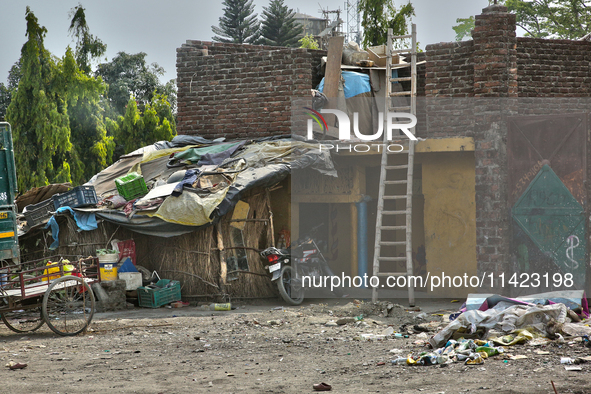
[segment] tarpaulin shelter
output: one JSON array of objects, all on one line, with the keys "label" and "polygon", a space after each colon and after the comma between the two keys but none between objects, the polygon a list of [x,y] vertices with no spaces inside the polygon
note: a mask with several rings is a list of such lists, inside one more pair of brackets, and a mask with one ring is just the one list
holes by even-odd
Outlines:
[{"label": "tarpaulin shelter", "polygon": [[[274,289],[266,276],[256,250],[268,246],[273,238],[271,212],[288,211],[289,197],[287,178],[293,169],[310,168],[328,176],[337,176],[329,154],[318,150],[316,145],[287,138],[269,138],[257,141],[210,141],[200,137],[179,136],[168,142],[160,142],[123,156],[120,160],[93,177],[86,185],[93,185],[100,201],[97,207],[76,208],[75,212],[94,213],[99,224],[98,229],[90,232],[79,232],[68,215],[66,225],[61,224],[58,251],[88,255],[96,249],[107,246],[111,239],[134,238],[136,245],[138,263],[184,283],[183,294],[198,295],[229,294],[233,296],[257,297],[274,295]],[[115,180],[133,171],[142,175],[149,189],[149,194],[133,201],[123,201],[124,205],[118,208],[112,207],[110,196],[118,197]],[[239,201],[248,206],[240,234],[232,225],[233,209]],[[289,215],[280,215],[285,222],[282,226],[277,225],[275,230],[289,229]],[[240,248],[248,266],[239,266],[237,252]],[[46,242],[38,246],[46,247],[51,241],[45,234]]]}]

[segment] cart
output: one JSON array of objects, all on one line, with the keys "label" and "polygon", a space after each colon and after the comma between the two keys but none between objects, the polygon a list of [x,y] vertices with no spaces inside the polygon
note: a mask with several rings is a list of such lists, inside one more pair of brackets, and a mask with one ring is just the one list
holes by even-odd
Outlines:
[{"label": "cart", "polygon": [[79,258],[70,256],[52,256],[41,259],[0,267],[0,318],[8,328],[18,333],[28,333],[37,330],[46,322],[52,331],[61,336],[73,336],[85,331],[91,322],[95,311],[95,298],[90,284],[101,281],[98,257]]}]

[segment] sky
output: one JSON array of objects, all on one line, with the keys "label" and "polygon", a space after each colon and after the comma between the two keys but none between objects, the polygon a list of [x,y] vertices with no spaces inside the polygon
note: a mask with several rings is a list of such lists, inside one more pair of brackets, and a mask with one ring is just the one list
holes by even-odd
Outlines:
[{"label": "sky", "polygon": [[[0,25],[0,82],[6,83],[10,68],[19,59],[22,46],[26,40],[25,10],[28,4],[42,26],[48,29],[44,45],[54,56],[63,57],[67,45],[76,46],[68,33],[70,20],[69,11],[80,3],[86,10],[86,18],[91,34],[100,39],[107,45],[106,59],[110,61],[119,52],[135,53],[146,52],[148,63],[157,63],[164,68],[166,73],[161,79],[165,82],[176,77],[176,49],[189,39],[210,41],[212,36],[211,25],[218,25],[218,19],[223,13],[222,0],[102,0],[98,1],[78,0],[0,0],[0,14],[2,21]],[[417,24],[417,39],[423,49],[427,44],[454,41],[455,34],[452,28],[457,18],[463,18],[480,13],[488,4],[488,0],[413,0],[416,14],[412,21]],[[346,0],[285,0],[285,4],[299,12],[320,17],[320,8],[334,10],[339,9],[344,10]],[[254,0],[255,12],[261,16],[263,6],[267,7],[269,0]],[[406,4],[401,1],[394,1],[396,5]],[[343,11],[342,19],[346,22],[346,15]]]}]

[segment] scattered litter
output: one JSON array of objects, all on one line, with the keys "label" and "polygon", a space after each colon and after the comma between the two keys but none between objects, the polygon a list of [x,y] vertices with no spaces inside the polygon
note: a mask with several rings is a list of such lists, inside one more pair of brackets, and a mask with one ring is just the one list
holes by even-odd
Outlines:
[{"label": "scattered litter", "polygon": [[564,367],[566,371],[582,371],[582,367],[567,365]]},{"label": "scattered litter", "polygon": [[13,361],[11,361],[5,366],[12,370],[23,369],[27,367],[29,365],[25,363],[17,363]]},{"label": "scattered litter", "polygon": [[336,321],[336,324],[339,325],[345,325],[350,323],[354,323],[356,320],[356,318],[352,317],[344,317],[346,318],[341,318]]},{"label": "scattered litter", "polygon": [[509,356],[509,359],[512,360],[518,360],[527,359],[529,358],[525,355],[513,355]]},{"label": "scattered litter", "polygon": [[313,385],[313,389],[316,391],[330,391],[332,388],[333,387],[328,384],[324,383],[318,383],[320,384],[315,384]]},{"label": "scattered litter", "polygon": [[392,336],[394,333],[394,329],[392,327],[388,327],[386,330],[382,331],[382,333],[381,334],[387,337],[388,336]]}]

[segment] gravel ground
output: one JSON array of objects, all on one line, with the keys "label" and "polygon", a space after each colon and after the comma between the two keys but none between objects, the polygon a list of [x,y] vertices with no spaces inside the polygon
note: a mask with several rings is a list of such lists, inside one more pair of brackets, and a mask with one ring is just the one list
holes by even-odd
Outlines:
[{"label": "gravel ground", "polygon": [[[15,333],[0,325],[0,356],[4,365],[10,362],[27,363],[27,368],[14,370],[4,367],[0,393],[196,393],[313,393],[312,384],[324,382],[333,386],[332,392],[343,393],[539,393],[555,393],[550,381],[555,383],[557,393],[591,393],[591,382],[588,378],[591,363],[577,365],[581,371],[567,371],[560,361],[561,357],[584,357],[591,353],[580,341],[552,342],[540,346],[516,345],[506,349],[509,354],[527,357],[511,361],[498,356],[487,359],[483,365],[468,366],[458,362],[446,365],[426,366],[392,365],[390,359],[429,350],[422,343],[444,325],[443,319],[458,305],[450,305],[449,310],[410,311],[398,305],[385,303],[375,306],[370,303],[342,301],[336,304],[310,304],[300,307],[279,308],[274,305],[248,305],[231,312],[203,311],[193,306],[178,309],[134,310],[108,314],[98,314],[87,334],[74,337],[58,337],[44,325],[39,331],[26,335]],[[408,338],[396,338],[390,335],[381,340],[363,340],[367,334],[381,335],[390,328],[399,333],[413,332]],[[336,324],[342,317],[353,317],[347,325]],[[430,332],[414,333],[416,324]],[[354,319],[363,314],[363,320]]]}]

